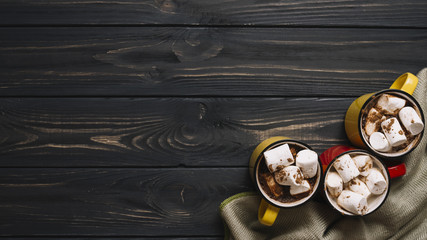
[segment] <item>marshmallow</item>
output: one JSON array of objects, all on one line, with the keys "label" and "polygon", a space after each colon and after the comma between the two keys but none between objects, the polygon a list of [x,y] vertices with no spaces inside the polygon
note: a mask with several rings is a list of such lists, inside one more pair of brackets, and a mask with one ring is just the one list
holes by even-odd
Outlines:
[{"label": "marshmallow", "polygon": [[263,185],[269,187],[266,189],[266,193],[269,194],[267,190],[268,189],[270,193],[274,195],[275,197],[279,197],[283,195],[284,193],[282,186],[276,183],[272,174],[268,172],[264,173],[262,173],[259,177],[259,182]]},{"label": "marshmallow", "polygon": [[337,159],[334,163],[334,166],[337,171],[341,177],[344,183],[348,182],[352,179],[358,176],[360,173],[357,167],[351,157],[347,154],[345,154]]},{"label": "marshmallow", "polygon": [[383,193],[385,191],[387,187],[387,183],[383,175],[377,168],[374,168],[370,170],[368,175],[366,179],[366,184],[372,194],[378,195]]},{"label": "marshmallow", "polygon": [[403,130],[400,125],[398,120],[394,117],[392,117],[382,122],[381,125],[383,131],[387,139],[392,147],[396,147],[408,141]]},{"label": "marshmallow", "polygon": [[265,158],[266,164],[270,172],[274,172],[281,169],[294,163],[294,159],[288,144],[285,144],[280,146],[264,152],[264,156]]},{"label": "marshmallow", "polygon": [[296,156],[296,166],[298,166],[301,170],[303,174],[304,178],[310,178],[314,177],[317,173],[318,161],[318,157],[317,153],[311,150],[307,149],[301,151],[299,151]]},{"label": "marshmallow", "polygon": [[335,172],[329,172],[326,178],[326,185],[329,192],[333,197],[338,197],[341,193],[343,189],[343,182],[341,177]]},{"label": "marshmallow", "polygon": [[423,130],[424,126],[423,122],[420,117],[417,113],[414,108],[410,107],[405,107],[401,109],[399,113],[399,117],[401,121],[404,126],[412,135],[416,135],[420,133]]},{"label": "marshmallow", "polygon": [[373,162],[371,157],[367,155],[357,155],[352,158],[357,166],[361,176],[367,176],[369,172],[369,171],[373,166]]},{"label": "marshmallow", "polygon": [[380,120],[380,114],[375,108],[371,108],[371,109],[368,114],[366,119],[367,119],[366,123],[365,124],[365,133],[369,136],[373,133],[378,131],[379,129],[379,124],[376,123]]},{"label": "marshmallow", "polygon": [[382,94],[377,103],[377,107],[381,108],[381,109],[390,114],[394,114],[395,110],[399,110],[405,106],[406,102],[404,99],[387,94]]},{"label": "marshmallow", "polygon": [[275,171],[275,176],[276,182],[282,185],[290,186],[295,185],[301,185],[301,184],[304,179],[300,169],[296,166],[288,166],[284,168],[276,172]]},{"label": "marshmallow", "polygon": [[[368,177],[360,175],[357,177],[357,178],[366,184],[366,178]],[[347,186],[348,188],[348,185]]]},{"label": "marshmallow", "polygon": [[369,136],[373,134],[374,132],[378,131],[378,125],[374,122],[366,122],[365,125],[365,133]]},{"label": "marshmallow", "polygon": [[283,189],[280,185],[276,183],[271,173],[263,173],[260,180],[265,182],[267,185],[270,191],[274,196],[278,197],[283,195],[284,193]]},{"label": "marshmallow", "polygon": [[363,196],[362,195],[348,190],[344,190],[340,195],[337,200],[338,205],[350,212],[359,215],[364,215],[368,212],[368,208],[367,199]]},{"label": "marshmallow", "polygon": [[384,134],[380,132],[375,132],[370,136],[369,141],[369,142],[372,148],[378,151],[383,152],[387,152],[391,150],[392,148],[389,142],[386,138]]},{"label": "marshmallow", "polygon": [[308,192],[311,190],[311,187],[308,181],[304,179],[300,185],[291,185],[290,188],[290,193],[292,196]]},{"label": "marshmallow", "polygon": [[348,186],[349,190],[353,191],[354,192],[362,195],[363,197],[368,198],[371,193],[368,188],[364,182],[357,178],[354,179],[350,181]]}]

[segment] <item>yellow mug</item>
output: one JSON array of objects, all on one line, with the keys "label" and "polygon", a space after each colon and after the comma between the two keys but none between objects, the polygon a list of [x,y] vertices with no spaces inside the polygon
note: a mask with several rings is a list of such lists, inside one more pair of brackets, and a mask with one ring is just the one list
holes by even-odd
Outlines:
[{"label": "yellow mug", "polygon": [[405,73],[396,79],[389,89],[387,89],[376,92],[363,95],[355,100],[348,109],[345,116],[345,130],[348,138],[353,145],[370,150],[377,155],[388,158],[400,157],[409,153],[416,147],[421,140],[423,133],[418,134],[416,138],[407,148],[397,152],[387,153],[377,151],[371,147],[367,140],[367,137],[362,128],[362,116],[369,110],[365,109],[370,105],[369,103],[380,95],[384,93],[395,95],[403,98],[411,103],[416,109],[424,123],[425,124],[424,116],[421,108],[418,102],[411,96],[416,88],[419,79],[414,75],[410,73]]},{"label": "yellow mug", "polygon": [[318,158],[318,165],[316,179],[312,191],[309,195],[295,201],[284,203],[270,197],[263,189],[259,181],[258,176],[259,171],[260,163],[264,163],[264,152],[271,149],[287,143],[291,145],[297,146],[302,149],[311,149],[311,147],[301,142],[289,139],[289,138],[280,136],[276,136],[265,140],[258,145],[253,152],[250,158],[249,165],[249,169],[250,175],[258,191],[262,197],[260,205],[258,211],[258,219],[261,224],[269,226],[273,225],[278,215],[280,208],[288,208],[298,206],[302,204],[314,196],[314,195],[318,189],[319,184],[322,177],[322,173],[320,160]]}]

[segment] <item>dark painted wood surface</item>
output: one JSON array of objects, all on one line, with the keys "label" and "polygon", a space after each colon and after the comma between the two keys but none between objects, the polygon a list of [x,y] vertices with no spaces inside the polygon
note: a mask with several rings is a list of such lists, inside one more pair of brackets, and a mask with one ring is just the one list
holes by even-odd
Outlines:
[{"label": "dark painted wood surface", "polygon": [[2,28],[0,38],[0,78],[2,82],[0,94],[4,96],[82,96],[192,96],[196,95],[229,96],[358,96],[370,91],[387,88],[393,80],[405,71],[416,72],[427,63],[427,32],[413,29],[379,29],[317,28],[311,29],[265,28],[181,28],[132,27],[44,28]]},{"label": "dark painted wood surface", "polygon": [[417,0],[401,1],[397,0],[385,1],[374,0],[361,2],[356,0],[337,1],[319,0],[294,0],[286,1],[270,0],[266,1],[246,0],[220,0],[216,1],[206,0],[107,0],[97,1],[79,0],[73,1],[25,0],[21,1],[9,0],[3,0],[0,10],[0,23],[5,24],[47,24],[51,25],[60,24],[155,24],[228,25],[298,25],[333,26],[372,26],[427,27],[427,2],[423,0]]},{"label": "dark painted wood surface", "polygon": [[107,99],[101,98],[6,98],[0,100],[0,166],[50,167],[133,166],[143,167],[184,166],[231,166],[246,167],[251,152],[260,141],[275,135],[289,136],[308,143],[320,154],[322,150],[339,143],[346,141],[344,132],[336,129],[343,129],[343,120],[346,109],[353,100],[352,98],[174,98],[148,98],[140,99],[118,98]]},{"label": "dark painted wood surface", "polygon": [[74,236],[72,235],[105,236],[115,235],[122,236],[177,236],[182,235],[199,236],[220,235],[223,229],[219,214],[219,205],[224,197],[244,191],[253,190],[246,168],[225,168],[193,169],[185,168],[163,169],[83,169],[79,168],[61,169],[51,168],[47,169],[9,168],[0,170],[0,191],[2,195],[0,202],[0,214],[1,229],[0,236],[21,235],[29,236],[33,235]]},{"label": "dark painted wood surface", "polygon": [[347,143],[343,125],[345,111],[354,98],[365,93],[387,88],[396,77],[407,71],[415,73],[427,64],[427,2],[419,0],[401,1],[244,1],[172,1],[85,1],[7,0],[0,2],[0,238],[36,239],[220,239],[224,234],[218,208],[221,201],[236,193],[253,190],[246,166],[251,152],[260,141],[271,136],[283,135],[309,143],[318,153],[335,144]]}]

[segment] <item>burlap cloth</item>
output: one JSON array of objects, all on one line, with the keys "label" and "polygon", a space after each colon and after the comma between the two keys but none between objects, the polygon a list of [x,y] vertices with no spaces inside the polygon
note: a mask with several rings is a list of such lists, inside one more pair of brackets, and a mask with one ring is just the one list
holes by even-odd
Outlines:
[{"label": "burlap cloth", "polygon": [[[375,212],[363,217],[353,217],[343,216],[333,209],[323,201],[310,201],[301,206],[289,209],[281,209],[275,224],[271,227],[261,225],[256,218],[261,197],[256,193],[242,193],[226,199],[220,206],[220,213],[223,219],[225,227],[225,239],[232,239],[255,240],[266,239],[427,239],[427,135],[426,129],[422,141],[417,148],[403,159],[407,167],[407,172],[405,176],[392,180],[390,193],[384,204]],[[419,83],[413,95],[419,102],[425,114],[427,113],[427,67],[418,73]]]}]

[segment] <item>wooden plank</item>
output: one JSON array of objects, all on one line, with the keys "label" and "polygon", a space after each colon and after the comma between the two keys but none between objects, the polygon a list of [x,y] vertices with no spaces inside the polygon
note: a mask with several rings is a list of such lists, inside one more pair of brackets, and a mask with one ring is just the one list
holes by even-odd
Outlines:
[{"label": "wooden plank", "polygon": [[404,1],[392,0],[387,2],[376,0],[362,3],[356,0],[348,1],[308,0],[302,1],[298,0],[286,1],[224,0],[215,1],[203,0],[163,0],[159,1],[145,0],[108,0],[98,1],[78,0],[74,1],[26,0],[19,1],[11,0],[3,0],[0,10],[0,23],[5,24],[48,24],[52,25],[59,24],[192,24],[197,25],[201,24],[214,25],[301,25],[344,26],[406,26],[427,27],[427,3],[422,0],[414,0]]},{"label": "wooden plank", "polygon": [[0,40],[0,95],[5,96],[197,96],[345,96],[358,96],[365,93],[386,88],[401,74],[408,71],[415,73],[425,66],[427,59],[427,31],[388,29],[331,29],[327,28],[303,29],[254,28],[130,28],[1,28]]},{"label": "wooden plank", "polygon": [[38,235],[49,236],[138,236],[218,236],[223,234],[223,227],[219,214],[219,204],[228,197],[237,193],[254,190],[246,168],[172,169],[61,169],[50,168],[46,169],[0,169],[0,190],[2,194],[0,201],[0,236],[34,236]]},{"label": "wooden plank", "polygon": [[247,166],[249,156],[257,144],[269,137],[282,135],[291,137],[308,143],[319,153],[333,145],[346,142],[343,122],[345,111],[354,99],[348,98],[305,98],[301,99],[293,98],[139,98],[135,99],[121,98],[106,99],[102,98],[3,98],[0,103],[0,166],[56,167],[127,166],[149,166],[153,167],[168,166]]}]

